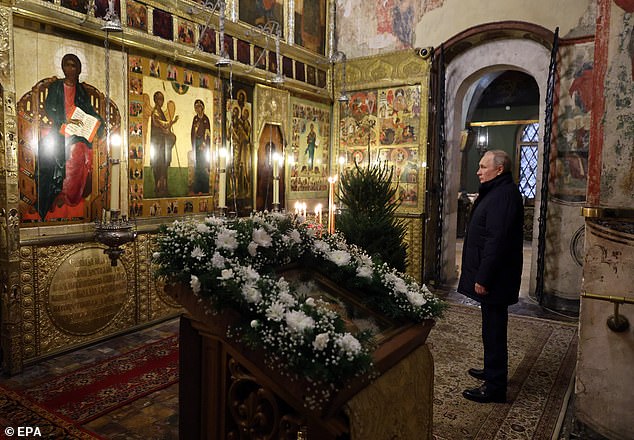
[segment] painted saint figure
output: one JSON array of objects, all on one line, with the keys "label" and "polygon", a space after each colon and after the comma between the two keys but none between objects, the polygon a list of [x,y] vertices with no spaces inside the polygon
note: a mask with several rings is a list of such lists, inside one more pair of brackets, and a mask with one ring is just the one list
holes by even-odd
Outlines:
[{"label": "painted saint figure", "polygon": [[84,126],[81,120],[71,117],[77,108],[99,120],[98,137],[103,131],[102,119],[91,104],[89,94],[79,81],[82,67],[79,58],[73,54],[67,54],[62,57],[61,66],[65,77],[54,81],[49,85],[45,105],[46,114],[53,124],[50,132],[40,140],[38,147],[37,179],[38,191],[38,212],[43,221],[55,202],[60,206],[64,204],[76,207],[91,191],[92,150],[92,141],[76,134],[66,135],[66,126]]},{"label": "painted saint figure", "polygon": [[314,130],[314,125],[312,122],[310,125],[310,131],[307,137],[307,147],[305,151],[309,157],[309,169],[313,170],[314,162],[314,158],[315,150],[317,147],[316,142],[317,144],[317,138],[316,134]]},{"label": "painted saint figure", "polygon": [[230,191],[235,193],[236,197],[241,198],[248,197],[251,190],[251,169],[252,165],[251,154],[251,125],[249,108],[245,106],[242,110],[239,106],[234,106],[231,111],[231,120],[230,131],[233,153],[230,183]]},{"label": "painted saint figure", "polygon": [[155,196],[160,197],[164,197],[168,196],[168,171],[172,158],[172,150],[176,141],[176,136],[172,131],[172,127],[178,120],[178,116],[168,118],[163,111],[164,96],[162,92],[158,91],[154,93],[154,107],[151,114],[150,153],[150,162],[154,178],[155,186]]},{"label": "painted saint figure", "polygon": [[209,180],[208,155],[210,150],[211,136],[211,128],[209,119],[204,112],[205,108],[202,100],[196,98],[194,105],[195,115],[192,122],[191,133],[192,150],[194,155],[194,172],[192,186],[192,191],[194,194],[209,193]]}]

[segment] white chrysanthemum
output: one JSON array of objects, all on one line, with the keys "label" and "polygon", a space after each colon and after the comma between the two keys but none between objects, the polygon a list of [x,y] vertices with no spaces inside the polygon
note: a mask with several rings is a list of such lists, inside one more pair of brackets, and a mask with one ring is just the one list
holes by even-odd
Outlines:
[{"label": "white chrysanthemum", "polygon": [[285,277],[280,277],[276,283],[279,289],[280,293],[288,293],[290,289],[289,287],[289,283],[283,278]]},{"label": "white chrysanthemum", "polygon": [[270,235],[266,232],[266,230],[262,228],[257,228],[259,229],[254,229],[252,236],[254,242],[263,247],[270,247],[272,243],[272,239]]},{"label": "white chrysanthemum", "polygon": [[274,220],[281,221],[286,219],[287,218],[287,214],[277,211],[278,212],[275,211],[271,212],[270,217]]},{"label": "white chrysanthemum", "polygon": [[198,232],[202,234],[209,233],[211,229],[210,228],[207,224],[203,223],[198,223],[196,229]]},{"label": "white chrysanthemum", "polygon": [[253,257],[255,256],[257,252],[258,244],[252,241],[248,244],[247,249],[250,255]]},{"label": "white chrysanthemum", "polygon": [[206,222],[204,223],[214,226],[220,226],[224,224],[224,220],[222,218],[216,217],[206,217],[204,221]]},{"label": "white chrysanthemum", "polygon": [[337,341],[337,343],[342,350],[348,354],[354,355],[358,354],[361,350],[361,344],[353,335],[349,333],[345,333],[344,336],[340,337]]},{"label": "white chrysanthemum", "polygon": [[195,246],[191,253],[191,257],[200,260],[206,256],[205,252],[198,246]]},{"label": "white chrysanthemum", "polygon": [[321,333],[316,336],[314,342],[313,341],[313,346],[316,350],[321,351],[326,347],[330,339],[328,333]]},{"label": "white chrysanthemum", "polygon": [[370,268],[373,264],[371,257],[364,253],[358,255],[359,260],[361,265],[366,266],[370,266]]},{"label": "white chrysanthemum", "polygon": [[251,284],[245,284],[242,288],[242,293],[247,302],[252,303],[259,303],[262,299],[262,295],[255,285]]},{"label": "white chrysanthemum", "polygon": [[237,231],[233,230],[226,229],[222,229],[218,234],[216,241],[216,247],[221,249],[224,248],[232,251],[236,249],[238,245],[238,242],[236,238]]},{"label": "white chrysanthemum", "polygon": [[195,293],[199,293],[201,289],[201,285],[200,281],[198,277],[194,275],[191,275],[190,284],[190,286],[193,292]]},{"label": "white chrysanthemum", "polygon": [[274,321],[281,321],[284,315],[286,308],[282,303],[278,302],[274,302],[267,308],[266,313],[266,317]]},{"label": "white chrysanthemum", "polygon": [[336,250],[331,252],[327,255],[329,260],[339,266],[344,266],[348,264],[350,262],[351,258],[350,254],[348,252],[341,250]]},{"label": "white chrysanthemum", "polygon": [[394,290],[399,293],[404,294],[408,293],[408,287],[405,281],[404,280],[400,278],[395,281],[394,286]]},{"label": "white chrysanthemum", "polygon": [[401,278],[392,273],[387,273],[386,275],[385,273],[385,278],[386,282],[394,284],[395,283],[399,280],[401,280]]},{"label": "white chrysanthemum", "polygon": [[321,240],[315,240],[313,245],[315,250],[325,253],[326,253],[330,252],[330,246],[325,241]]},{"label": "white chrysanthemum", "polygon": [[225,266],[225,259],[219,252],[215,252],[212,257],[211,262],[213,267],[216,268],[224,268]]},{"label": "white chrysanthemum", "polygon": [[297,303],[295,297],[288,292],[280,292],[278,296],[279,301],[287,306],[293,306]]},{"label": "white chrysanthemum", "polygon": [[234,273],[232,269],[222,269],[220,277],[217,278],[221,280],[229,280],[233,278],[234,278]]},{"label": "white chrysanthemum", "polygon": [[356,272],[358,277],[367,278],[372,278],[373,272],[373,270],[371,266],[364,265],[357,267],[357,272]]},{"label": "white chrysanthemum", "polygon": [[290,330],[296,332],[301,332],[314,328],[315,323],[312,317],[308,316],[302,311],[290,311],[286,312],[285,317],[286,322]]},{"label": "white chrysanthemum", "polygon": [[248,266],[242,268],[242,272],[245,278],[249,281],[256,281],[260,278],[260,274],[254,269],[250,266]]},{"label": "white chrysanthemum", "polygon": [[413,305],[419,307],[423,305],[427,302],[423,295],[424,294],[418,293],[420,292],[413,291],[409,290],[406,295],[408,299],[409,302]]},{"label": "white chrysanthemum", "polygon": [[302,240],[301,241],[301,236],[299,231],[296,229],[292,229],[288,234],[289,238],[294,242],[298,244],[300,244]]}]

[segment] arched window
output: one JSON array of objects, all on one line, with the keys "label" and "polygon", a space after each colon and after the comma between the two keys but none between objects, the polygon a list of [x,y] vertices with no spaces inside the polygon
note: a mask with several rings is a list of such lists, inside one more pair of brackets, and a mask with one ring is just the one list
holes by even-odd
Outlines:
[{"label": "arched window", "polygon": [[519,170],[519,187],[520,191],[525,198],[534,200],[536,192],[536,184],[538,157],[539,125],[537,122],[523,126],[518,140]]}]

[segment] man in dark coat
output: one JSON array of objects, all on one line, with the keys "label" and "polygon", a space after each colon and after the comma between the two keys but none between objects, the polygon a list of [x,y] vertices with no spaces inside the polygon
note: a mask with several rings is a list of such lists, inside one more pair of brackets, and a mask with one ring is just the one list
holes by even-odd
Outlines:
[{"label": "man in dark coat", "polygon": [[467,373],[484,382],[483,386],[463,391],[463,397],[478,402],[505,402],[508,370],[507,336],[508,306],[517,303],[521,281],[523,249],[523,203],[521,195],[511,175],[511,160],[503,150],[489,151],[481,158],[477,174],[480,181],[479,195],[474,203],[464,242],[459,292],[481,303],[482,323],[482,337],[484,349],[484,369],[471,368]]}]

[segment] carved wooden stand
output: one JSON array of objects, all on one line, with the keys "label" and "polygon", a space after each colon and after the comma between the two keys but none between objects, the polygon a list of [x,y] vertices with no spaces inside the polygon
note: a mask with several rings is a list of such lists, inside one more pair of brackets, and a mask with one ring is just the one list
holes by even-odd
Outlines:
[{"label": "carved wooden stand", "polygon": [[425,341],[434,323],[429,321],[419,325],[409,325],[382,343],[373,354],[374,362],[379,377],[372,380],[366,377],[353,381],[322,404],[321,409],[308,409],[303,398],[312,385],[302,378],[292,378],[277,369],[270,368],[264,363],[264,352],[250,350],[226,338],[226,327],[236,317],[227,312],[220,315],[207,315],[188,288],[180,286],[170,286],[165,289],[186,308],[188,313],[181,318],[180,341],[179,429],[181,439],[289,439],[333,440],[337,439],[372,440],[399,438],[431,439],[433,384],[433,361]]}]

